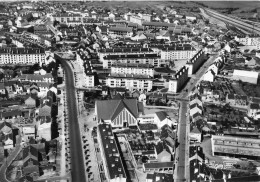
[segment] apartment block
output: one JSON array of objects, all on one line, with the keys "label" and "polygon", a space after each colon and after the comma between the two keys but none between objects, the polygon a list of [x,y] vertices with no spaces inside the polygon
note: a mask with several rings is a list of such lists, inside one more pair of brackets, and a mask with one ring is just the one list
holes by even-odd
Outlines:
[{"label": "apartment block", "polygon": [[185,66],[187,67],[189,71],[188,72],[189,75],[191,75],[195,73],[196,73],[196,72],[201,66],[204,63],[205,59],[205,55],[203,50],[202,49],[194,55],[190,60],[188,60]]},{"label": "apartment block", "polygon": [[45,53],[44,49],[28,48],[1,48],[0,51],[0,64],[34,64],[38,63],[40,64],[45,63],[46,58],[45,57]]},{"label": "apartment block", "polygon": [[111,73],[114,74],[124,74],[145,75],[152,77],[154,76],[154,66],[153,66],[149,64],[144,64],[126,63],[116,63],[111,66]]},{"label": "apartment block", "polygon": [[185,66],[181,68],[169,81],[169,90],[167,91],[176,93],[180,91],[180,90],[184,85],[186,83],[188,79],[188,68],[186,68]]}]

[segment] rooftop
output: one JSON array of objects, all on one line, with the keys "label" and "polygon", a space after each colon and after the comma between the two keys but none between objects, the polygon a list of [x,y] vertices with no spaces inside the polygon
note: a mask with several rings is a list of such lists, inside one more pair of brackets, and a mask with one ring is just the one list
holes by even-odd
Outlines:
[{"label": "rooftop", "polygon": [[102,144],[102,146],[104,153],[106,164],[103,165],[108,168],[106,169],[108,170],[110,179],[113,179],[121,176],[126,179],[126,175],[125,171],[117,146],[112,130],[111,125],[105,124],[99,124],[98,127],[98,129]]}]

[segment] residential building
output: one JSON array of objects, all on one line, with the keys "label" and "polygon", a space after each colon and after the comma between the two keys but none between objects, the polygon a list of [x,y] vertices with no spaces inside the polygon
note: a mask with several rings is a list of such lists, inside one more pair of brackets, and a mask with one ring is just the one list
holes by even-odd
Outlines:
[{"label": "residential building", "polygon": [[114,128],[122,128],[130,126],[137,126],[137,122],[140,115],[143,111],[143,103],[139,102],[135,99],[116,99],[114,100],[102,100],[96,101],[95,106],[95,113],[98,119],[110,124]]},{"label": "residential building", "polygon": [[124,36],[131,37],[133,35],[133,31],[132,28],[128,27],[121,27],[117,26],[119,27],[110,27],[109,30],[109,34],[111,35],[120,36]]},{"label": "residential building", "polygon": [[6,90],[5,85],[4,83],[0,82],[0,94],[5,95],[6,94]]},{"label": "residential building", "polygon": [[43,49],[31,48],[1,48],[0,51],[0,64],[34,64],[38,63],[40,64],[45,63],[45,52]]},{"label": "residential building", "polygon": [[146,182],[174,182],[174,179],[173,174],[170,174],[162,172],[155,172],[153,173],[148,173],[146,177]]},{"label": "residential building", "polygon": [[180,91],[187,81],[188,79],[188,68],[186,68],[185,66],[181,68],[175,75],[170,78],[169,83],[169,90],[167,91],[172,92],[176,93]]},{"label": "residential building", "polygon": [[85,75],[84,73],[85,83],[84,81],[85,86],[90,88],[94,88],[95,84],[95,77],[94,73],[86,73]]},{"label": "residential building", "polygon": [[215,78],[215,74],[213,70],[211,69],[209,70],[204,74],[203,79],[205,81],[213,82]]},{"label": "residential building", "polygon": [[190,140],[191,141],[199,142],[200,144],[201,140],[201,137],[202,135],[200,130],[195,126],[190,132],[189,134]]},{"label": "residential building", "polygon": [[260,158],[260,140],[258,139],[247,138],[228,136],[212,135],[211,141],[212,147],[212,154],[213,156],[217,155],[222,156],[228,156],[238,158],[245,158],[257,160]]},{"label": "residential building", "polygon": [[46,140],[46,141],[50,141],[52,136],[51,133],[51,117],[49,116],[39,116],[37,119],[37,120],[39,123],[38,127],[37,128],[37,133],[38,137],[42,139],[42,138]]},{"label": "residential building", "polygon": [[160,30],[158,29],[167,30],[170,28],[168,27],[175,27],[175,24],[162,22],[156,22],[152,21],[154,22],[148,21],[144,21],[142,24],[142,26],[146,29],[155,29]]},{"label": "residential building", "polygon": [[201,48],[200,52],[199,50],[198,53],[193,56],[190,60],[188,60],[185,66],[189,69],[188,74],[191,75],[195,73],[196,73],[196,72],[201,66],[205,61],[205,59],[206,61],[204,52]]},{"label": "residential building", "polygon": [[110,68],[112,64],[118,63],[122,63],[139,64],[149,64],[155,67],[159,67],[160,65],[165,63],[165,61],[160,59],[160,57],[159,55],[154,53],[155,54],[135,54],[117,55],[108,55],[104,57],[103,58],[103,68],[108,69],[106,68]]},{"label": "residential building", "polygon": [[99,50],[98,55],[101,62],[103,62],[103,57],[104,57],[108,55],[123,55],[132,54],[130,55],[135,54],[154,54],[154,51],[152,49],[148,48],[144,48],[139,46],[140,47],[131,47],[115,48],[108,48]]},{"label": "residential building", "polygon": [[106,79],[106,85],[110,87],[122,87],[127,89],[131,91],[135,90],[144,91],[148,91],[152,90],[152,83],[153,85],[152,77],[146,75],[142,75],[124,74],[109,74],[107,78]]},{"label": "residential building", "polygon": [[[190,45],[184,46],[177,45],[173,47],[170,47],[162,48],[161,55],[161,59],[166,60],[188,60],[192,58],[197,52],[197,50]],[[200,62],[201,61],[197,62],[200,63]]]},{"label": "residential building", "polygon": [[153,66],[149,64],[145,64],[123,63],[116,63],[111,65],[111,74],[125,74],[142,75],[146,75],[152,77],[154,76],[154,68]]},{"label": "residential building", "polygon": [[146,172],[162,171],[164,171],[164,173],[173,173],[174,162],[152,162],[148,163],[144,163],[143,166],[143,171]]},{"label": "residential building", "polygon": [[235,36],[235,40],[242,44],[246,46],[256,46],[260,44],[260,36],[258,35],[245,35],[247,36],[241,35],[237,35],[239,36]]},{"label": "residential building", "polygon": [[118,150],[118,147],[110,124],[99,124],[97,128],[97,135],[98,141],[100,148],[101,157],[103,160],[103,166],[106,178],[108,182],[126,182],[127,178],[122,160],[122,159]]}]

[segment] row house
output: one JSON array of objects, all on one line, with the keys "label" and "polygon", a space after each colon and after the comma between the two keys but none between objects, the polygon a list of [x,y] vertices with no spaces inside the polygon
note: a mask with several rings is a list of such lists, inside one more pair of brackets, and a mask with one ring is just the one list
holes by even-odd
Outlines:
[{"label": "row house", "polygon": [[179,92],[188,80],[188,68],[186,68],[185,66],[181,68],[175,75],[170,78],[169,83],[169,90],[167,91],[172,92],[176,93]]},{"label": "row house", "polygon": [[110,35],[121,36],[123,36],[132,37],[133,33],[133,29],[129,27],[110,27],[109,30],[108,29]]},{"label": "row house", "polygon": [[159,55],[154,53],[155,54],[137,54],[115,55],[108,55],[103,58],[103,67],[104,69],[111,68],[111,65],[117,63],[122,63],[127,64],[125,63],[136,64],[149,64],[155,67],[161,67],[159,66],[165,63],[165,60],[161,60]]},{"label": "row house", "polygon": [[260,40],[260,36],[258,35],[245,35],[247,36],[241,35],[237,35],[239,36],[235,36],[235,40],[244,45],[249,46],[258,46],[259,48]]},{"label": "row house", "polygon": [[46,73],[45,75],[31,74],[22,74],[19,78],[18,76],[18,80],[20,80],[22,82],[27,82],[25,81],[34,82],[41,82],[54,83],[54,78],[51,73]]},{"label": "row house", "polygon": [[170,26],[171,27],[175,27],[175,24],[163,22],[154,22],[144,21],[142,24],[142,26],[146,29],[153,29],[160,30],[160,29],[164,30],[168,30]]},{"label": "row house", "polygon": [[139,47],[138,48],[134,47],[135,48],[131,47],[125,47],[123,48],[111,48],[103,49],[99,50],[98,55],[101,62],[105,61],[104,60],[104,57],[108,55],[125,55],[132,54],[130,55],[135,54],[154,54],[153,50],[149,48],[145,48]]},{"label": "row house", "polygon": [[205,55],[203,50],[201,49],[202,50],[198,51],[198,53],[193,56],[190,60],[188,60],[185,66],[189,69],[188,74],[191,75],[195,73],[201,66],[204,63],[205,59]]},{"label": "row house", "polygon": [[140,64],[122,63],[114,63],[116,64],[112,64],[111,69],[111,74],[126,74],[143,75],[147,75],[151,77],[154,77],[154,67],[152,65],[148,64]]},{"label": "row house", "polygon": [[142,75],[124,74],[110,74],[106,79],[106,85],[113,88],[114,87],[122,87],[127,89],[131,91],[135,90],[144,91],[148,91],[152,90],[152,86],[153,82],[152,77],[146,75]]},{"label": "row house", "polygon": [[195,48],[190,45],[188,46],[177,46],[177,45],[173,47],[167,47],[162,49],[161,52],[161,59],[166,60],[181,60],[179,59],[186,60],[191,59],[197,52]]},{"label": "row house", "polygon": [[0,64],[34,64],[38,63],[40,64],[45,63],[45,59],[46,59],[45,55],[45,51],[43,49],[29,48],[1,48],[0,51]]}]

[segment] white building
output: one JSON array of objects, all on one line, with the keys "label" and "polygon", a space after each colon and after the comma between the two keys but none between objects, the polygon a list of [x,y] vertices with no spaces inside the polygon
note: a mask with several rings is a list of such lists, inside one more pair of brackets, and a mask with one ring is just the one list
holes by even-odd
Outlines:
[{"label": "white building", "polygon": [[188,79],[188,68],[186,68],[185,66],[181,68],[169,81],[169,90],[167,91],[172,92],[176,93],[180,91],[180,90],[187,81]]},{"label": "white building", "polygon": [[89,74],[84,74],[85,82],[84,82],[86,87],[88,87],[93,88],[95,85],[95,77],[93,73],[87,73]]},{"label": "white building", "polygon": [[161,59],[166,60],[176,60],[183,59],[187,60],[192,58],[197,52],[196,49],[191,46],[182,46],[184,47],[178,46],[173,46],[175,47],[171,47],[163,48],[161,52]]},{"label": "white building", "polygon": [[128,63],[133,64],[149,64],[154,66],[155,67],[159,67],[160,65],[165,63],[165,60],[160,59],[160,57],[159,55],[154,53],[155,54],[130,54],[120,55],[122,54],[116,55],[108,55],[103,58],[103,68],[108,69],[106,68],[110,68],[112,64],[119,63],[124,63],[124,64]]},{"label": "white building", "polygon": [[45,63],[46,58],[45,57],[45,53],[43,49],[27,48],[1,48],[0,51],[0,64],[34,64],[38,63],[40,64]]},{"label": "white building", "polygon": [[255,84],[257,84],[257,82],[259,74],[260,73],[252,71],[238,70],[234,70],[233,75],[233,79],[237,80],[241,80],[241,81],[250,83]]},{"label": "white building", "polygon": [[114,87],[122,87],[127,89],[131,91],[135,90],[144,91],[149,91],[153,88],[152,87],[153,82],[151,77],[150,76],[142,75],[124,74],[111,74],[107,77],[106,81],[106,85],[113,88]]},{"label": "white building", "polygon": [[146,64],[141,64],[121,63],[116,63],[111,66],[111,74],[127,74],[142,75],[146,75],[152,77],[154,77],[154,67],[152,65]]},{"label": "white building", "polygon": [[260,43],[260,36],[258,35],[247,35],[245,36],[235,36],[235,40],[244,45],[249,46],[258,46]]},{"label": "white building", "polygon": [[37,133],[39,137],[39,138],[43,138],[47,141],[50,141],[51,139],[51,122],[43,122],[45,123],[41,123],[38,127],[38,131]]},{"label": "white building", "polygon": [[211,69],[209,70],[204,74],[203,79],[205,81],[213,82],[215,78],[215,74],[213,70]]},{"label": "white building", "polygon": [[130,20],[129,21],[133,23],[135,23],[141,26],[144,20],[142,17],[130,15]]}]

